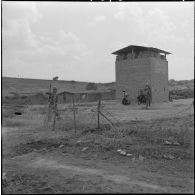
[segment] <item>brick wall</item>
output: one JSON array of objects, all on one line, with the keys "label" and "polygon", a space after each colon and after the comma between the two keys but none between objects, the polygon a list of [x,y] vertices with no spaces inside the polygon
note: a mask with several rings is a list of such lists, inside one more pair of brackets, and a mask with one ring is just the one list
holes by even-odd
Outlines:
[{"label": "brick wall", "polygon": [[151,81],[153,97],[153,101],[156,102],[164,102],[168,101],[169,97],[168,79],[168,62],[165,60],[157,59],[153,58],[152,57],[151,62],[154,65],[152,66],[151,67]]},{"label": "brick wall", "polygon": [[144,57],[140,58],[132,59],[129,58],[125,59],[121,57],[120,58],[118,57],[115,63],[116,79],[116,97],[119,101],[123,98],[123,94],[122,91],[125,90],[129,95],[131,102],[135,102],[138,95],[139,90],[144,88],[147,81],[151,85],[153,97],[153,102],[157,102],[168,101],[168,62],[159,58],[151,57]]}]

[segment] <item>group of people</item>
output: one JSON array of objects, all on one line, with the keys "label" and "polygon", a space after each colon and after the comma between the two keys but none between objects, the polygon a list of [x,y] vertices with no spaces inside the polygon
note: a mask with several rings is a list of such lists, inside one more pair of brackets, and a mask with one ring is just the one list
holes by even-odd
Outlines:
[{"label": "group of people", "polygon": [[[45,94],[49,95],[49,109],[48,120],[50,121],[53,114],[54,113],[55,118],[56,116],[59,117],[57,105],[58,100],[57,89],[56,87],[53,87],[53,91],[52,92],[48,92]],[[148,83],[146,83],[144,90],[140,90],[140,93],[137,98],[138,104],[146,104],[146,108],[148,108],[150,106],[152,98],[152,92],[150,87]],[[123,105],[127,105],[131,104],[130,100],[128,99],[128,95],[125,90],[124,92],[123,90],[123,96],[122,103]]]},{"label": "group of people", "polygon": [[[140,90],[140,94],[138,95],[137,100],[138,104],[146,104],[146,108],[147,108],[151,105],[152,97],[152,92],[150,87],[148,83],[146,83],[145,88],[142,90]],[[124,96],[123,97],[122,104],[124,105],[128,105],[130,104],[130,100],[128,99],[128,95],[124,90],[123,92]]]},{"label": "group of people", "polygon": [[125,90],[124,92],[123,90],[123,95],[124,95],[122,100],[122,104],[125,105],[129,105],[130,104],[130,100],[128,99],[128,95]]},{"label": "group of people", "polygon": [[146,83],[144,90],[140,90],[140,93],[137,98],[138,104],[146,104],[147,109],[151,104],[152,98],[152,92],[150,87],[148,83]]}]

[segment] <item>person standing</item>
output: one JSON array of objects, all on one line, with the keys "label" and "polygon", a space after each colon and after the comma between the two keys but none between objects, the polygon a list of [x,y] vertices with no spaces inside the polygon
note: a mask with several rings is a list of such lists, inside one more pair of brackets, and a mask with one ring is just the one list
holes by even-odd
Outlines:
[{"label": "person standing", "polygon": [[55,115],[53,116],[58,116],[58,110],[57,105],[58,101],[57,88],[55,87],[53,87],[53,91],[51,92],[49,92],[45,93],[49,95],[49,108],[48,121],[51,121],[52,116]]},{"label": "person standing", "polygon": [[144,91],[145,91],[146,99],[146,109],[151,105],[152,95],[151,89],[148,83],[146,83]]}]

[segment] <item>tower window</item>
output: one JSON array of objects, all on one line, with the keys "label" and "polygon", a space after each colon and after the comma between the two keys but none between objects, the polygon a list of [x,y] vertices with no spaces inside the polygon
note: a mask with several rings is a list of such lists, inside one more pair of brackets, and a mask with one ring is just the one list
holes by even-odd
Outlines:
[{"label": "tower window", "polygon": [[123,58],[124,60],[127,59],[127,54],[124,54]]}]

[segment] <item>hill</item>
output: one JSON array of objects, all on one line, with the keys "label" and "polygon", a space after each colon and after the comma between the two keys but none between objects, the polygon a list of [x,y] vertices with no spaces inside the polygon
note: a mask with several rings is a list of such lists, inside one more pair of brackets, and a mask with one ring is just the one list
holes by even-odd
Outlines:
[{"label": "hill", "polygon": [[[15,78],[7,77],[3,77],[2,80],[2,93],[3,97],[11,95],[15,93],[15,94],[30,95],[42,92],[43,93],[44,93],[49,90],[51,80],[33,79]],[[86,91],[86,87],[88,84],[88,82],[83,82],[77,81],[71,80],[73,81],[67,81],[59,80],[57,81],[53,81],[53,82],[58,89],[58,92],[65,91]],[[103,91],[109,89],[109,85],[105,84],[97,83],[97,89]]]},{"label": "hill", "polygon": [[[39,93],[44,93],[49,90],[49,88],[51,80],[35,79],[14,78],[10,77],[2,77],[2,97],[17,95],[17,94],[29,96],[29,95],[33,95]],[[177,81],[173,79],[169,80],[169,89],[171,94],[177,96],[181,96],[185,98],[185,94],[187,94],[187,97],[193,97],[194,89],[194,79],[190,80],[185,80]],[[89,83],[87,82],[73,81],[75,80],[69,81],[60,80],[56,81],[53,81],[58,89],[58,92],[65,91],[86,91],[86,88]],[[111,90],[115,89],[115,82],[112,82],[108,83],[95,83],[97,86],[97,91],[101,90],[99,91]]]}]

